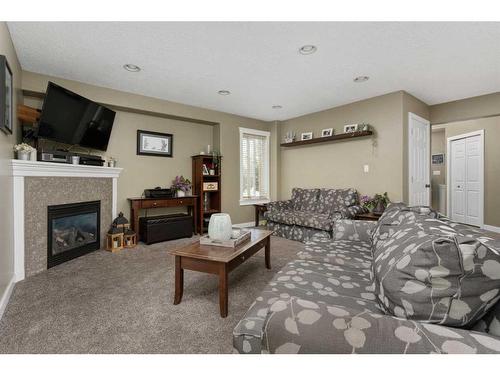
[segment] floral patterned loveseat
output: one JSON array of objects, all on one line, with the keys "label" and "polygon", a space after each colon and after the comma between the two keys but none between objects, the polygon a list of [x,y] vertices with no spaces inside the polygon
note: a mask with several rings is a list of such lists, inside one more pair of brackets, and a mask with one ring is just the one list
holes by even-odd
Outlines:
[{"label": "floral patterned loveseat", "polygon": [[255,301],[233,331],[233,345],[237,353],[500,353],[500,242],[481,230],[440,218],[430,209],[410,208],[400,204],[391,204],[378,222],[343,220],[336,221],[332,239],[313,238],[298,255],[297,259],[280,270]]},{"label": "floral patterned loveseat", "polygon": [[352,219],[359,213],[366,212],[359,204],[358,192],[354,189],[312,189],[293,188],[291,200],[270,202],[264,217],[267,219],[267,225],[270,230],[274,230],[274,234],[278,236],[298,241],[304,241],[308,240],[314,236],[318,237],[331,238],[332,231],[335,221],[341,219]]}]

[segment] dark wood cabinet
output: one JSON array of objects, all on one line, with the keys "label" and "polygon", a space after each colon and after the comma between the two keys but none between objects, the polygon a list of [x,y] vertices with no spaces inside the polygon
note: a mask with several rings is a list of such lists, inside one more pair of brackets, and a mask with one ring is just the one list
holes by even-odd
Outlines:
[{"label": "dark wood cabinet", "polygon": [[209,155],[194,155],[192,158],[192,187],[193,195],[198,195],[198,221],[196,227],[197,232],[202,234],[208,230],[208,220],[212,214],[221,212],[221,165],[222,157]]}]

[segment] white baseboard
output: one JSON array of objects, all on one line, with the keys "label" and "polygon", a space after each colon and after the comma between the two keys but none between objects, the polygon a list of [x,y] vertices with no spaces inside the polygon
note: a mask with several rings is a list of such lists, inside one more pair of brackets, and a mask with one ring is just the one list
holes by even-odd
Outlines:
[{"label": "white baseboard", "polygon": [[500,227],[488,225],[483,225],[483,229],[494,232],[499,233],[500,233]]},{"label": "white baseboard", "polygon": [[15,284],[14,277],[12,277],[7,286],[0,300],[0,319],[1,319],[9,301],[11,295]]},{"label": "white baseboard", "polygon": [[255,222],[251,221],[253,222],[240,223],[231,225],[234,227],[239,228],[253,227],[255,226]]}]

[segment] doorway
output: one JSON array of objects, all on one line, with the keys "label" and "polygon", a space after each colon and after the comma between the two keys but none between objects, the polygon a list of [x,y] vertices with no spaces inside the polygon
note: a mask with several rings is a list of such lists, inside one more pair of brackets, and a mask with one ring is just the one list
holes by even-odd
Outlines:
[{"label": "doorway", "polygon": [[447,214],[452,220],[466,224],[482,227],[484,224],[484,129],[472,132],[458,135],[447,138],[447,152],[448,156],[447,171]]}]

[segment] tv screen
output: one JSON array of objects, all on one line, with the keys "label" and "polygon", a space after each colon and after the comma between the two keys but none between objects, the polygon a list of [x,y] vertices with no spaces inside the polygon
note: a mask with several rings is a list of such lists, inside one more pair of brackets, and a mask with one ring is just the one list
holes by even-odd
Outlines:
[{"label": "tv screen", "polygon": [[101,150],[106,150],[111,132],[115,115],[114,111],[53,83],[49,82],[45,98],[39,123],[38,137],[43,138],[50,139],[58,142]]}]

